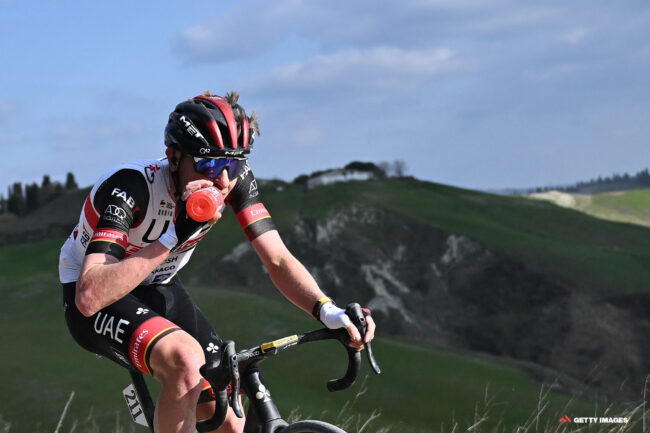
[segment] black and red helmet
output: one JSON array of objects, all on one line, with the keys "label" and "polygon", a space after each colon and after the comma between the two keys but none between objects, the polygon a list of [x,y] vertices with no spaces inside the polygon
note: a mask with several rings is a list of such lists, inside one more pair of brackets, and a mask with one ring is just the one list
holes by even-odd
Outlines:
[{"label": "black and red helmet", "polygon": [[236,103],[236,97],[232,106],[227,98],[210,94],[203,94],[178,104],[175,109],[170,115],[165,131],[165,145],[176,149],[187,155],[204,158],[243,158],[251,151],[255,135],[255,131],[249,127],[249,121],[243,109]]}]

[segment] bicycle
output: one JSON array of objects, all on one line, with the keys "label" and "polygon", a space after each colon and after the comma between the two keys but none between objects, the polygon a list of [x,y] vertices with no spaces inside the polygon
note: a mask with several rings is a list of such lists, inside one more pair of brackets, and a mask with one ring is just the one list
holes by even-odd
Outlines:
[{"label": "bicycle", "polygon": [[[298,335],[292,335],[237,352],[233,341],[225,341],[221,349],[221,359],[206,364],[199,369],[203,377],[210,382],[216,397],[215,413],[210,419],[196,422],[197,432],[206,432],[216,429],[224,422],[228,406],[232,407],[238,417],[244,417],[238,396],[241,392],[248,397],[249,404],[244,430],[247,433],[346,433],[341,429],[328,423],[312,420],[300,421],[290,424],[283,420],[265,383],[258,364],[286,349],[309,342],[336,339],[346,348],[348,355],[347,371],[343,377],[328,381],[327,386],[328,391],[338,391],[348,388],[355,382],[360,370],[361,354],[355,349],[348,346],[350,339],[346,329],[330,329],[325,328]],[[148,426],[153,433],[153,416],[155,408],[142,373],[136,370],[129,370],[133,383],[123,391],[133,419],[139,424]],[[360,332],[363,339],[366,332],[365,314],[357,303],[347,305],[346,312]],[[374,357],[370,343],[364,343],[366,354],[371,367],[376,374],[380,374],[381,370]],[[227,389],[231,384],[231,391],[229,396]]]}]

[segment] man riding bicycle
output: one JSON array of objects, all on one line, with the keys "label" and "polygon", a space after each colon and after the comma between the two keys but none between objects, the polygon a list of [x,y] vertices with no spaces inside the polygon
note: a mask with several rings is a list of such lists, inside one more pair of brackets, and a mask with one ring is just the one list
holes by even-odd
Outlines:
[{"label": "man riding bicycle", "polygon": [[[245,234],[260,258],[274,283],[287,299],[331,328],[347,328],[353,346],[359,350],[364,346],[359,333],[346,314],[323,293],[305,267],[288,251],[261,200],[247,157],[259,128],[255,113],[248,117],[234,92],[224,98],[207,92],[177,105],[169,117],[165,132],[166,158],[126,163],[104,174],[94,186],[84,204],[78,224],[61,249],[59,272],[63,290],[65,317],[71,334],[82,347],[126,367],[150,374],[162,384],[154,419],[155,432],[194,432],[196,420],[211,417],[214,407],[210,386],[199,374],[199,366],[220,355],[222,340],[183,287],[177,273],[188,261],[197,244],[222,215],[219,211],[209,222],[197,222],[187,216],[186,201],[193,192],[212,186],[218,189],[234,212]],[[230,410],[219,432],[241,432],[245,423]],[[374,337],[375,324],[369,315],[366,343]]]}]

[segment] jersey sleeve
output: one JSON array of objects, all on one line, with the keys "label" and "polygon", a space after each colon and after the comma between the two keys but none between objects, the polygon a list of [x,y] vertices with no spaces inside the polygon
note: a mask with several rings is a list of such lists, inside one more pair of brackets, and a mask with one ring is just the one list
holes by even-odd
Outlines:
[{"label": "jersey sleeve", "polygon": [[232,208],[240,225],[249,241],[253,240],[265,232],[276,229],[270,214],[261,201],[260,195],[256,180],[250,168],[247,164],[241,174],[234,188],[228,196],[226,201]]},{"label": "jersey sleeve", "polygon": [[93,253],[102,253],[110,255],[121,260],[125,255],[128,244],[128,235],[131,228],[138,225],[144,217],[149,202],[149,191],[147,183],[144,177],[140,172],[130,169],[124,169],[118,171],[105,180],[98,188],[94,196],[92,205],[99,215],[99,219],[93,235],[86,250],[86,255]]}]

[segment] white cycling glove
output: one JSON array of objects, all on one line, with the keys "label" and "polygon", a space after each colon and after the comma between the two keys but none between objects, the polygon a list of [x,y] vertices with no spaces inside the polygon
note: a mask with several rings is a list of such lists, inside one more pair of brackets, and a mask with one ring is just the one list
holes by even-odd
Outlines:
[{"label": "white cycling glove", "polygon": [[167,249],[171,250],[178,245],[178,238],[175,231],[175,225],[173,221],[167,231],[161,235],[157,240],[164,245]]},{"label": "white cycling glove", "polygon": [[321,306],[318,318],[327,328],[331,329],[346,328],[352,323],[350,319],[344,310],[338,307],[332,302],[327,302]]}]

